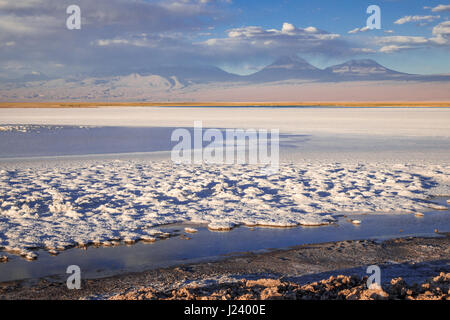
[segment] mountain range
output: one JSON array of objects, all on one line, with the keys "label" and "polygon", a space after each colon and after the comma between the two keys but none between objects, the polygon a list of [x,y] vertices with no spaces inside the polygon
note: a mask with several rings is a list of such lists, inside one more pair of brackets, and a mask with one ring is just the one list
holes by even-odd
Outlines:
[{"label": "mountain range", "polygon": [[[302,58],[295,56],[282,56],[275,61],[258,72],[248,75],[239,75],[230,73],[214,66],[168,66],[142,69],[137,67],[132,73],[120,77],[126,77],[137,75],[144,77],[153,76],[159,76],[164,78],[170,82],[178,82],[183,85],[198,84],[216,82],[245,82],[252,83],[273,82],[289,80],[307,80],[323,82],[386,80],[442,81],[450,81],[450,75],[421,75],[404,73],[389,69],[370,59],[351,60],[341,64],[331,66],[324,69],[320,69],[312,65]],[[37,73],[24,76],[11,82],[20,83],[38,81],[48,81],[52,79],[42,73]],[[103,79],[115,77],[101,76],[96,78]],[[174,86],[180,86],[174,83]]]},{"label": "mountain range", "polygon": [[261,70],[249,75],[238,75],[227,72],[215,66],[175,66],[141,69],[137,69],[130,74],[108,76],[74,77],[70,79],[52,79],[41,73],[35,73],[13,81],[3,81],[0,90],[0,100],[8,101],[17,100],[68,100],[72,99],[89,100],[102,99],[125,100],[147,100],[158,99],[162,101],[174,99],[190,99],[194,94],[234,88],[254,87],[261,84],[281,87],[299,84],[310,84],[326,88],[329,82],[335,84],[352,82],[356,84],[361,82],[386,83],[392,82],[400,84],[405,83],[433,83],[437,82],[446,83],[450,81],[450,75],[417,75],[404,73],[389,69],[370,59],[352,60],[323,69],[316,68],[305,60],[296,56],[283,56]]},{"label": "mountain range", "polygon": [[426,81],[450,81],[450,75],[419,75],[404,73],[389,69],[370,59],[351,60],[338,65],[331,66],[325,69],[320,69],[312,65],[302,58],[295,56],[283,56],[261,70],[255,73],[243,76],[229,73],[217,67],[181,67],[162,68],[151,70],[149,73],[158,75],[166,78],[170,76],[175,76],[181,82],[186,84],[193,83],[222,82],[245,82],[254,83],[271,82],[289,80],[309,80],[323,82],[386,80],[403,80]]}]

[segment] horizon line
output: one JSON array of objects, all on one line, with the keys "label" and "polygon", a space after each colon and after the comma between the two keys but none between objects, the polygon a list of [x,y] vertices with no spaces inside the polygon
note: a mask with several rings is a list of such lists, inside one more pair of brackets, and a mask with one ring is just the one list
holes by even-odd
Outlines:
[{"label": "horizon line", "polygon": [[305,101],[259,102],[255,101],[251,102],[241,102],[237,101],[221,102],[167,102],[107,102],[103,101],[97,102],[74,102],[68,101],[66,102],[0,102],[0,109],[29,108],[59,108],[63,109],[78,108],[103,108],[126,107],[328,107],[407,107],[411,108],[430,107],[435,107],[450,108],[450,101],[318,101]]}]

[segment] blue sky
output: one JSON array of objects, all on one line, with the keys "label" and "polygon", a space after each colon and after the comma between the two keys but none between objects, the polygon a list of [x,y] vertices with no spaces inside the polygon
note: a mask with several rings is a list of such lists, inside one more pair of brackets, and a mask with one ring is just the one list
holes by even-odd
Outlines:
[{"label": "blue sky", "polygon": [[[252,0],[235,0],[229,5],[235,13],[233,21],[228,25],[216,29],[220,33],[226,29],[248,25],[255,25],[270,28],[280,26],[285,22],[289,22],[299,27],[314,26],[321,29],[347,36],[349,31],[357,27],[364,27],[368,15],[365,11],[369,5],[375,4],[381,7],[382,29],[363,33],[356,37],[347,37],[351,40],[370,42],[372,37],[385,35],[384,31],[393,30],[395,35],[410,36],[429,36],[437,22],[448,20],[450,10],[438,12],[433,12],[425,7],[434,8],[447,2],[441,0],[433,1],[403,0],[377,1],[333,0],[311,1],[286,0],[278,1],[262,0],[258,1]],[[414,53],[410,51],[387,54],[369,54],[370,57],[387,66],[401,71],[415,73],[450,73],[450,63],[449,50],[448,46],[443,48],[423,49],[414,49]],[[442,17],[430,23],[426,21],[426,25],[422,25],[418,22],[414,23],[395,24],[394,22],[405,16],[429,16],[429,15]],[[346,59],[337,59],[309,56],[309,61],[319,67],[326,67],[335,62],[343,61]],[[358,59],[367,55],[356,55]]]},{"label": "blue sky", "polygon": [[[450,21],[450,3],[445,1],[395,0],[373,1],[339,0],[306,1],[284,0],[275,1],[261,0],[95,0],[1,0],[0,8],[0,79],[14,79],[30,74],[44,74],[52,78],[61,77],[127,74],[166,65],[178,66],[202,64],[219,66],[228,71],[244,74],[255,72],[283,54],[296,54],[322,68],[356,58],[369,58],[398,71],[423,74],[450,73]],[[81,7],[82,30],[69,30],[65,27],[66,9],[71,3]],[[381,8],[382,30],[364,30],[367,18],[366,7],[374,4]]]}]

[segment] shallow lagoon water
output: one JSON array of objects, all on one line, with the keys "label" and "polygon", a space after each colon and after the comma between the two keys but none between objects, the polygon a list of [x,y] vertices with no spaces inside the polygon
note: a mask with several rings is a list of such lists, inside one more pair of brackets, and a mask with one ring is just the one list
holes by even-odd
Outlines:
[{"label": "shallow lagoon water", "polygon": [[[202,260],[219,259],[231,254],[242,252],[255,252],[272,248],[285,248],[300,244],[359,239],[382,239],[409,236],[436,236],[435,229],[444,232],[450,232],[450,217],[448,211],[433,211],[420,218],[410,215],[373,215],[351,216],[362,221],[361,225],[354,225],[341,218],[336,225],[317,227],[300,227],[284,229],[272,228],[254,228],[240,227],[228,232],[211,232],[204,226],[195,226],[199,233],[188,235],[192,240],[186,240],[176,237],[150,244],[138,243],[134,245],[102,248],[90,247],[86,250],[72,249],[62,252],[56,258],[41,250],[38,259],[30,262],[17,256],[9,256],[11,261],[0,265],[0,282],[6,281],[53,276],[64,278],[67,266],[75,264],[80,266],[84,278],[95,278],[127,272],[133,272]],[[21,163],[26,166],[42,165],[44,163],[51,166],[52,161],[65,161],[66,156],[70,159],[78,159],[136,157],[136,153],[142,153],[143,157],[159,154],[167,158],[171,147],[170,135],[174,128],[167,127],[155,128],[100,127],[86,128],[64,126],[58,129],[50,126],[35,132],[0,132],[0,156],[2,164]],[[359,135],[337,135],[333,136],[319,135],[282,135],[280,145],[281,155],[313,157],[324,160],[329,154],[332,159],[336,159],[336,155],[344,155],[353,159],[360,157],[365,158],[374,156],[378,160],[387,157],[406,159],[418,159],[442,161],[446,162],[450,153],[449,139],[432,137],[383,137]],[[179,230],[183,232],[184,225],[170,225],[160,229],[170,231]],[[439,198],[436,202],[445,205],[446,198]]]},{"label": "shallow lagoon water", "polygon": [[[72,126],[22,125],[28,131],[0,131],[0,161],[35,160],[41,158],[50,159],[58,157],[82,158],[95,157],[132,157],[138,155],[148,157],[170,158],[170,151],[179,141],[171,141],[171,134],[177,127],[134,127],[104,126],[96,127]],[[448,138],[440,137],[398,136],[390,136],[334,134],[291,134],[280,131],[280,159],[294,159],[299,157],[312,158],[325,158],[330,157],[339,160],[343,157],[380,160],[386,158],[446,161],[450,161],[450,143]],[[192,137],[194,136],[194,128],[186,126]],[[225,129],[219,129],[225,138]],[[210,144],[204,141],[203,146]],[[203,132],[209,128],[204,127]]]},{"label": "shallow lagoon water", "polygon": [[[417,217],[411,214],[399,215],[383,215],[385,214],[352,216],[352,219],[358,219],[362,221],[362,225],[355,225],[347,221],[346,217],[341,217],[337,224],[317,227],[273,228],[255,228],[239,227],[227,232],[211,232],[204,226],[193,225],[199,231],[191,235],[184,232],[185,225],[173,225],[162,227],[162,230],[174,232],[187,235],[191,240],[185,240],[178,236],[153,243],[145,243],[139,242],[133,245],[122,245],[115,247],[89,247],[85,250],[77,248],[70,249],[62,252],[57,256],[52,256],[45,251],[40,250],[38,259],[34,261],[27,261],[21,257],[9,255],[11,260],[6,263],[0,264],[0,282],[47,277],[54,277],[58,279],[67,278],[66,270],[69,265],[77,265],[81,267],[83,279],[105,277],[130,272],[137,272],[156,268],[209,260],[223,259],[229,256],[289,247],[298,245],[348,240],[369,239],[382,240],[399,237],[420,236],[440,236],[434,231],[445,232],[450,232],[450,213],[446,211],[432,211],[426,213],[424,217]],[[439,197],[434,202],[444,205],[447,198]]]},{"label": "shallow lagoon water", "polygon": [[0,132],[0,158],[44,157],[101,154],[115,154],[141,152],[146,152],[165,151],[170,150],[170,138],[171,132],[176,128],[148,128],[108,127],[44,126],[30,127],[27,132],[14,131]]}]

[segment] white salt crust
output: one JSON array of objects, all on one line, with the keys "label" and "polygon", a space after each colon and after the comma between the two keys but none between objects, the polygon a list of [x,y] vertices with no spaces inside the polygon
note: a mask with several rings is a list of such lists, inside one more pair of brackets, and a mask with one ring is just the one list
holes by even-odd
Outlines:
[{"label": "white salt crust", "polygon": [[189,222],[207,224],[210,230],[225,231],[240,225],[257,226],[290,227],[300,225],[321,225],[335,222],[337,214],[377,213],[398,214],[411,213],[419,215],[431,209],[447,209],[430,202],[433,190],[448,190],[450,183],[450,166],[418,164],[410,165],[319,163],[281,163],[279,173],[271,176],[264,175],[262,167],[246,165],[215,165],[211,166],[175,165],[168,161],[124,160],[96,160],[67,165],[24,166],[0,164],[0,249],[19,254],[31,260],[35,258],[38,247],[53,252],[73,246],[84,246],[92,243],[109,246],[120,240],[130,243],[142,240],[150,242],[169,236],[155,228],[163,224]]}]

